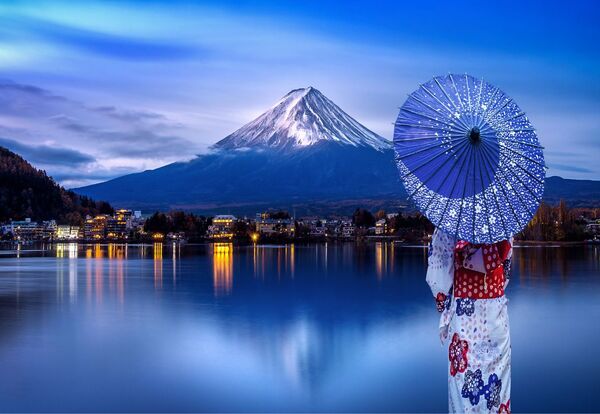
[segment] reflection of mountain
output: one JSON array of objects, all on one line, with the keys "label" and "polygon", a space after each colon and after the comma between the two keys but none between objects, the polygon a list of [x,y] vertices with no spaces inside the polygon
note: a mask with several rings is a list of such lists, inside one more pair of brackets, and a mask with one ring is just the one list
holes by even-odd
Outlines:
[{"label": "reflection of mountain", "polygon": [[[275,370],[282,370],[290,382],[317,394],[327,381],[362,350],[375,334],[385,330],[382,321],[391,326],[399,325],[421,305],[420,296],[427,295],[426,285],[416,278],[401,278],[404,272],[414,273],[416,268],[422,268],[425,257],[422,249],[412,249],[400,259],[393,251],[400,248],[387,244],[357,248],[353,244],[308,246],[258,246],[232,250],[232,256],[223,256],[231,266],[233,281],[230,294],[217,296],[211,311],[212,316],[223,323],[216,324],[221,335],[241,344]],[[214,252],[213,260],[222,262],[221,254]],[[184,289],[193,289],[188,280]],[[214,280],[215,289],[223,282]],[[251,275],[242,269],[252,269]],[[359,252],[359,256],[350,256]]]}]

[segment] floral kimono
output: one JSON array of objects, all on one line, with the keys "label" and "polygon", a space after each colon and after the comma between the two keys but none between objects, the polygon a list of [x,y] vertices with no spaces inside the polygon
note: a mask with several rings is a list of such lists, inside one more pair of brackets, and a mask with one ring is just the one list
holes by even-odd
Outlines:
[{"label": "floral kimono", "polygon": [[437,228],[433,234],[429,252],[427,281],[436,300],[437,308],[441,315],[439,328],[442,343],[449,339],[448,357],[449,361],[448,383],[449,387],[449,412],[510,412],[510,391],[511,351],[507,304],[504,292],[510,274],[511,242],[504,241],[493,244],[474,245],[470,243],[456,240]]}]

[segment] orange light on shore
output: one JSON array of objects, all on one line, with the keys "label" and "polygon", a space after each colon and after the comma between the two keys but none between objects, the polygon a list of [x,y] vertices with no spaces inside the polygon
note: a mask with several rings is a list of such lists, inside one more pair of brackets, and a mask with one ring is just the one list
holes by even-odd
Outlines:
[{"label": "orange light on shore", "polygon": [[257,233],[252,233],[251,236],[252,241],[255,243],[257,242],[259,238],[259,234]]}]

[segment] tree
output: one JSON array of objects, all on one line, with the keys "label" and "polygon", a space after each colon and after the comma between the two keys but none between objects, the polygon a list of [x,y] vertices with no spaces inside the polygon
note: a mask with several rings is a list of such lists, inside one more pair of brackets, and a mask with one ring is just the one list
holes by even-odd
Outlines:
[{"label": "tree", "polygon": [[353,223],[358,227],[371,227],[375,225],[375,219],[373,215],[367,209],[357,208],[354,213],[352,219]]},{"label": "tree", "polygon": [[376,212],[375,216],[375,220],[385,219],[387,216],[386,217],[386,212],[384,210],[380,210]]}]

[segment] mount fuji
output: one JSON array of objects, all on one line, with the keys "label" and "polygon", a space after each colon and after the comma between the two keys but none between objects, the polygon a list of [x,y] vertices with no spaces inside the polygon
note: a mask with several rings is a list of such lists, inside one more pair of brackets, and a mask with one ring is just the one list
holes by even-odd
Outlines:
[{"label": "mount fuji", "polygon": [[358,206],[374,208],[384,207],[392,208],[404,200],[406,195],[398,177],[391,142],[369,130],[350,116],[314,87],[308,87],[291,91],[260,116],[213,145],[208,153],[200,155],[190,161],[173,163],[157,169],[128,175],[102,183],[76,189],[80,193],[110,201],[113,205],[145,210],[160,209],[183,209],[206,213],[227,212],[238,214],[250,214],[268,208],[283,208],[301,214],[329,212],[348,213]]}]

